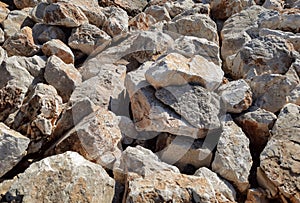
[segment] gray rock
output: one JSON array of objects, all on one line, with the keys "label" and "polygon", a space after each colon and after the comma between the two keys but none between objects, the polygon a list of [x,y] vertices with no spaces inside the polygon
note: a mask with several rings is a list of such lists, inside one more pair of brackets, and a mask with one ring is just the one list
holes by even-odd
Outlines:
[{"label": "gray rock", "polygon": [[81,75],[77,69],[75,68],[73,64],[66,64],[59,58],[54,55],[49,58],[46,65],[45,70],[44,76],[48,84],[49,84],[55,87],[63,99],[64,103],[68,101],[72,93],[77,86],[81,85],[82,80]]},{"label": "gray rock", "polygon": [[296,12],[290,11],[286,10],[288,11],[284,11],[281,15],[281,18],[280,29],[286,31],[290,31],[296,33],[298,33],[300,30],[300,14]]},{"label": "gray rock", "polygon": [[99,0],[99,4],[102,6],[106,6],[115,5],[119,7],[120,7],[125,10],[129,13],[134,16],[135,15],[143,11],[146,6],[147,6],[148,2],[147,0],[130,0],[132,1],[126,0],[121,1],[117,0],[112,0],[114,1],[108,0]]},{"label": "gray rock", "polygon": [[74,63],[74,55],[72,51],[68,46],[58,39],[53,39],[43,44],[42,49],[43,53],[47,56],[51,56],[54,55],[58,57],[67,64]]},{"label": "gray rock", "polygon": [[279,10],[283,9],[284,5],[284,1],[280,0],[266,0],[262,6],[265,8],[270,9],[274,9],[275,11],[275,9]]},{"label": "gray rock", "polygon": [[40,2],[40,3],[35,6],[35,7],[31,9],[30,14],[31,19],[35,22],[38,23],[44,23],[43,20],[45,10],[48,5],[49,7],[49,3],[45,2]]},{"label": "gray rock", "polygon": [[35,41],[38,44],[43,44],[53,39],[58,39],[62,41],[62,42],[66,42],[66,36],[62,29],[57,26],[48,25],[39,23],[36,23],[32,29],[34,42]]},{"label": "gray rock", "polygon": [[130,31],[139,30],[149,30],[153,24],[154,25],[156,23],[156,19],[149,14],[147,14],[143,12],[141,12],[134,17],[129,20],[129,23]]},{"label": "gray rock", "polygon": [[114,186],[115,182],[106,172],[102,167],[86,160],[76,152],[67,152],[66,153],[49,157],[35,163],[31,164],[29,168],[23,173],[19,174],[18,178],[10,187],[6,195],[6,199],[19,199],[21,194],[23,203],[46,201],[49,202],[77,202],[77,201],[94,203],[99,202],[111,202],[114,195]]},{"label": "gray rock", "polygon": [[5,34],[3,30],[2,29],[1,27],[0,32],[0,43],[3,43],[5,40]]},{"label": "gray rock", "polygon": [[162,6],[154,5],[149,7],[148,6],[145,10],[145,13],[150,15],[154,17],[155,18],[157,22],[162,21],[170,21],[171,19],[171,18],[166,8]]},{"label": "gray rock", "polygon": [[133,143],[134,139],[137,139],[139,134],[137,130],[135,128],[134,124],[132,120],[126,116],[118,116],[119,122],[119,124],[118,125],[122,134],[122,143],[128,145]]},{"label": "gray rock", "polygon": [[14,4],[17,8],[21,10],[22,9],[28,7],[32,7],[36,6],[39,2],[47,2],[47,0],[13,0]]},{"label": "gray rock", "polygon": [[248,176],[250,175],[250,171],[252,164],[252,158],[250,152],[249,145],[249,141],[242,129],[237,126],[233,121],[230,115],[226,115],[222,123],[223,131],[219,140],[214,160],[212,164],[212,170],[228,181],[232,182],[235,187],[241,192],[245,192],[249,187]]},{"label": "gray rock", "polygon": [[29,139],[17,132],[11,129],[4,124],[0,122],[0,149],[1,153],[0,158],[1,163],[0,166],[0,177],[1,177],[7,172],[10,170],[25,156],[27,152],[26,151],[30,141]]},{"label": "gray rock", "polygon": [[10,11],[7,7],[9,6],[6,4],[3,5],[1,5],[0,8],[0,23],[2,23],[7,17]]},{"label": "gray rock", "polygon": [[261,188],[255,188],[253,189],[249,189],[247,193],[247,198],[245,202],[246,203],[260,202],[261,203],[266,203],[270,200],[268,200],[266,191]]},{"label": "gray rock", "polygon": [[179,14],[193,7],[196,4],[191,0],[181,0],[179,1],[169,1],[165,2],[164,7],[166,7],[171,17],[173,18]]}]

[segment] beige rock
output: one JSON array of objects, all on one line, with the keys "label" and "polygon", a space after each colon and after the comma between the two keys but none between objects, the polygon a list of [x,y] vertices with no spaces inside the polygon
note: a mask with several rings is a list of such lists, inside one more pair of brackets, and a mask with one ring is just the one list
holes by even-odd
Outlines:
[{"label": "beige rock", "polygon": [[28,7],[32,7],[36,6],[39,2],[47,2],[47,0],[13,0],[14,4],[18,9],[22,9]]},{"label": "beige rock", "polygon": [[1,153],[0,158],[0,177],[10,170],[25,156],[27,152],[26,151],[30,141],[29,139],[17,132],[11,129],[4,124],[0,122],[0,149]]},{"label": "beige rock", "polygon": [[58,57],[63,61],[68,64],[70,63],[74,63],[74,55],[71,49],[61,41],[57,39],[52,39],[52,40],[47,42],[42,46],[42,50],[45,55],[48,56],[54,55]]},{"label": "beige rock", "polygon": [[196,4],[191,0],[180,0],[178,1],[168,1],[164,2],[164,7],[166,7],[171,17],[173,18],[179,14],[193,7]]},{"label": "beige rock", "polygon": [[112,0],[114,1],[108,0],[99,0],[99,4],[102,6],[107,6],[114,5],[120,7],[125,10],[133,16],[134,16],[143,11],[143,10],[147,5],[148,4],[147,0]]},{"label": "beige rock", "polygon": [[156,19],[152,17],[152,15],[147,14],[143,12],[140,13],[131,19],[129,21],[128,25],[129,25],[131,30],[149,30],[149,29],[152,25],[156,23]]},{"label": "beige rock", "polygon": [[55,87],[65,103],[66,102],[68,101],[72,93],[77,86],[81,85],[82,81],[81,75],[77,69],[75,68],[73,64],[65,64],[61,59],[54,55],[49,58],[46,65],[45,70],[44,76],[47,83]]},{"label": "beige rock", "polygon": [[298,33],[300,30],[300,17],[299,10],[297,9],[293,10],[293,9],[285,11],[281,14],[281,18],[280,29],[286,31],[290,31],[296,33]]},{"label": "beige rock", "polygon": [[96,111],[87,116],[81,121],[71,130],[59,140],[56,144],[55,149],[56,153],[61,153],[69,150],[78,152],[87,159],[97,163],[106,168],[111,169],[114,163],[121,155],[121,142],[122,136],[120,130],[118,126],[118,120],[116,116],[111,112],[101,107]]},{"label": "beige rock", "polygon": [[38,44],[43,44],[53,39],[58,39],[65,43],[66,39],[66,36],[62,29],[57,26],[48,25],[39,23],[36,23],[32,29],[34,41]]},{"label": "beige rock", "polygon": [[4,2],[1,2],[0,9],[0,23],[2,23],[7,17],[10,11],[7,7],[8,7],[8,5],[3,3]]},{"label": "beige rock", "polygon": [[284,1],[282,0],[266,0],[262,6],[265,8],[269,9],[273,9],[282,10],[284,6]]},{"label": "beige rock", "polygon": [[173,18],[173,21],[175,21],[181,18],[192,15],[199,14],[204,14],[208,16],[210,15],[210,8],[209,4],[198,3],[196,4],[191,8],[185,10],[181,13],[177,15]]},{"label": "beige rock", "polygon": [[21,196],[24,203],[45,201],[50,202],[89,202],[93,203],[100,202],[112,202],[114,194],[114,186],[115,182],[106,172],[102,167],[86,160],[76,152],[67,152],[66,153],[46,158],[38,162],[33,163],[25,172],[19,175],[17,180],[11,185],[6,195],[6,199],[17,199]]},{"label": "beige rock", "polygon": [[31,28],[26,26],[12,36],[7,39],[3,45],[3,48],[6,49],[8,55],[11,56],[15,55],[26,56],[32,56],[38,52],[39,50],[39,46],[37,46],[34,42]]},{"label": "beige rock", "polygon": [[267,195],[266,192],[261,188],[257,188],[259,189],[249,189],[247,193],[247,198],[245,202],[246,203],[267,203],[270,201],[267,199]]},{"label": "beige rock", "polygon": [[147,80],[150,84],[156,88],[165,87],[171,85],[183,85],[188,83],[192,83],[199,84],[203,86],[209,90],[213,90],[217,88],[221,84],[223,77],[223,72],[220,66],[215,65],[214,63],[210,62],[203,57],[199,55],[197,55],[190,59],[176,53],[171,53],[162,58],[157,61],[146,71],[145,76]]},{"label": "beige rock", "polygon": [[147,7],[145,11],[145,13],[150,15],[154,17],[155,18],[157,22],[162,21],[170,21],[171,19],[171,18],[166,8],[162,6],[154,5],[153,6]]}]

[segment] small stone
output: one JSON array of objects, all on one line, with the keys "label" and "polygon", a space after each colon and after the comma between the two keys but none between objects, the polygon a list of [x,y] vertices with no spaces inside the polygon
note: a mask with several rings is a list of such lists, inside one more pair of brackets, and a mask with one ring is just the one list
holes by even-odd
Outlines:
[{"label": "small stone", "polygon": [[149,30],[149,29],[152,25],[156,23],[156,19],[154,18],[150,15],[143,12],[135,16],[134,18],[130,19],[128,25],[129,25],[131,30]]},{"label": "small stone", "polygon": [[30,141],[29,139],[17,132],[11,129],[4,124],[0,122],[0,149],[1,153],[0,158],[0,177],[1,177],[7,172],[13,168],[26,154],[27,153],[26,151]]},{"label": "small stone", "polygon": [[166,7],[171,17],[173,18],[179,14],[193,7],[196,4],[191,0],[181,0],[179,1],[169,1],[165,2],[164,7]]},{"label": "small stone", "polygon": [[61,59],[54,55],[49,58],[46,65],[45,70],[44,76],[48,84],[49,84],[55,87],[63,99],[64,103],[68,101],[72,93],[77,86],[81,85],[82,80],[79,71],[75,68],[73,64],[65,64]]},{"label": "small stone", "polygon": [[62,29],[57,26],[48,25],[44,24],[36,23],[32,29],[34,41],[38,44],[43,44],[53,39],[58,39],[62,41],[62,42],[66,42],[66,36]]},{"label": "small stone", "polygon": [[170,21],[171,19],[171,18],[166,8],[162,6],[154,5],[153,6],[147,7],[145,11],[145,13],[150,15],[154,17],[155,18],[157,22],[162,21]]},{"label": "small stone", "polygon": [[42,46],[42,50],[45,55],[48,56],[54,55],[58,57],[63,61],[68,64],[70,63],[74,63],[74,55],[71,49],[61,41],[57,39],[52,39],[52,40],[47,42]]}]

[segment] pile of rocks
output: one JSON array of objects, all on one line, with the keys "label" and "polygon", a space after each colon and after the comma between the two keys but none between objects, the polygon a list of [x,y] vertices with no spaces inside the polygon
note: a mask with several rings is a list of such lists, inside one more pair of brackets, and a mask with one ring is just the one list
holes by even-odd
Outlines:
[{"label": "pile of rocks", "polygon": [[167,202],[243,202],[252,203],[287,202],[300,203],[300,7],[299,1],[265,0],[213,0],[209,1],[189,0],[85,0],[1,0],[0,5],[0,126],[0,202]]}]

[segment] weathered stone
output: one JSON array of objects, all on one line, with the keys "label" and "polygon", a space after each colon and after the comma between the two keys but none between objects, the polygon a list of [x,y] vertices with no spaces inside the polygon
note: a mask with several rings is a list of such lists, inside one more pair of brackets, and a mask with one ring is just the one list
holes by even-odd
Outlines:
[{"label": "weathered stone", "polygon": [[85,24],[77,28],[73,29],[72,33],[69,39],[68,40],[68,44],[71,48],[76,49],[77,49],[88,55],[92,53],[99,45],[105,47],[110,43],[111,39],[112,38],[103,31],[97,27],[93,25],[89,24]]},{"label": "weathered stone", "polygon": [[[7,7],[9,6],[7,5],[1,5],[0,8],[0,23],[2,23],[7,17],[10,11]],[[1,3],[3,3],[2,1]]]},{"label": "weathered stone", "polygon": [[112,0],[114,1],[108,0],[99,0],[99,4],[102,6],[107,6],[114,5],[120,7],[125,10],[129,13],[134,16],[135,15],[143,11],[146,6],[147,6],[148,2],[147,0],[121,0],[123,1],[117,0]]},{"label": "weathered stone", "polygon": [[0,177],[10,170],[25,156],[27,152],[26,151],[30,141],[29,139],[17,132],[11,129],[4,124],[0,122],[0,149],[1,153],[0,158]]},{"label": "weathered stone", "polygon": [[99,202],[111,202],[114,195],[114,186],[115,182],[106,172],[102,167],[86,160],[76,152],[67,152],[66,153],[46,158],[38,162],[33,163],[24,173],[19,174],[18,178],[10,187],[5,196],[6,200],[17,200],[21,196],[24,203],[45,201],[50,202],[89,202],[94,203]]},{"label": "weathered stone", "polygon": [[217,19],[221,19],[224,20],[228,18],[234,14],[238,13],[247,8],[250,7],[255,4],[254,0],[237,0],[233,1],[219,0],[213,0],[211,1],[210,2],[211,12],[213,17]]},{"label": "weathered stone", "polygon": [[8,55],[7,57],[7,53],[1,46],[0,49],[0,63],[1,65],[3,61],[7,59]]},{"label": "weathered stone", "polygon": [[152,25],[156,23],[156,19],[152,17],[152,15],[147,14],[143,12],[141,13],[140,13],[131,19],[130,19],[128,24],[130,28],[130,30],[149,30],[149,29]]},{"label": "weathered stone", "polygon": [[249,189],[247,193],[247,198],[245,202],[246,203],[267,203],[270,201],[267,198],[267,193],[261,188],[257,188],[259,189]]},{"label": "weathered stone", "polygon": [[270,131],[272,128],[276,119],[277,119],[276,115],[270,112],[263,109],[261,109],[257,107],[250,107],[247,112],[241,114],[234,119],[237,123],[243,130],[248,137],[253,147],[254,145],[257,150],[262,150],[267,143],[269,138],[271,137]]},{"label": "weathered stone", "polygon": [[39,46],[37,46],[34,42],[31,28],[27,27],[23,27],[19,32],[17,32],[12,36],[7,39],[3,45],[3,48],[6,49],[8,55],[11,56],[15,55],[26,56],[32,56],[38,52],[39,50]]},{"label": "weathered stone", "polygon": [[56,144],[55,149],[56,153],[61,153],[69,150],[78,152],[87,159],[97,163],[101,165],[106,168],[112,169],[114,162],[120,157],[121,153],[121,142],[122,136],[119,128],[118,127],[118,120],[116,116],[111,112],[100,107],[97,111],[94,112],[87,116],[81,121],[71,130],[59,140]]},{"label": "weathered stone", "polygon": [[75,5],[74,4],[66,3],[60,2],[62,3],[53,3],[49,5],[45,8],[43,17],[43,21],[45,24],[62,26],[69,27],[77,27],[83,24],[88,23],[88,20],[84,13]]},{"label": "weathered stone", "polygon": [[115,162],[113,170],[115,180],[119,182],[124,183],[126,182],[126,176],[130,173],[134,173],[142,177],[149,176],[156,172],[167,172],[165,171],[176,173],[180,173],[178,169],[175,166],[169,165],[163,162],[152,152],[151,151],[140,146],[135,146],[137,147],[127,147],[125,151],[124,150],[120,158],[117,162]]},{"label": "weathered stone", "polygon": [[163,28],[164,32],[166,32],[171,35],[175,32],[174,36],[179,35],[177,34],[188,36],[193,36],[201,38],[204,38],[217,44],[218,44],[219,40],[218,38],[217,27],[214,21],[204,14],[193,14],[195,15],[182,16],[181,18],[175,19],[165,24]]},{"label": "weathered stone", "polygon": [[45,55],[48,56],[54,55],[58,57],[63,61],[68,64],[70,63],[74,63],[74,55],[71,49],[61,41],[57,39],[52,39],[52,40],[47,42],[42,46],[42,50]]},{"label": "weathered stone", "polygon": [[118,125],[122,134],[122,143],[128,145],[133,143],[134,139],[137,139],[139,134],[135,128],[133,121],[128,117],[126,116],[118,116],[119,122],[119,124]]},{"label": "weathered stone", "polygon": [[191,0],[180,0],[178,1],[169,1],[165,2],[164,7],[166,7],[171,17],[173,18],[177,15],[193,7],[196,4]]},{"label": "weathered stone", "polygon": [[282,0],[266,0],[262,6],[265,8],[270,9],[274,9],[279,10],[283,9],[284,5],[284,1]]},{"label": "weathered stone", "polygon": [[22,9],[28,7],[32,7],[36,6],[39,2],[46,2],[46,0],[13,0],[13,1],[15,5],[18,9]]},{"label": "weathered stone", "polygon": [[183,12],[177,15],[173,18],[173,21],[175,21],[179,19],[184,17],[193,15],[198,14],[204,14],[208,16],[210,15],[210,8],[209,4],[206,4],[198,3],[193,6],[193,7],[183,11]]},{"label": "weathered stone", "polygon": [[5,40],[5,35],[3,30],[1,28],[0,31],[0,43],[3,43]]},{"label": "weathered stone", "polygon": [[48,84],[49,84],[55,87],[63,99],[64,103],[68,101],[72,93],[77,86],[81,85],[82,80],[79,71],[75,68],[73,64],[65,64],[61,59],[54,55],[49,58],[46,65],[45,70],[44,76]]},{"label": "weathered stone", "polygon": [[248,178],[252,164],[252,160],[249,148],[249,141],[242,129],[237,126],[233,121],[230,115],[226,115],[222,123],[223,131],[220,137],[219,141],[217,145],[217,149],[214,160],[212,164],[212,170],[220,175],[220,176],[233,183],[240,192],[246,191],[249,187]]},{"label": "weathered stone", "polygon": [[287,10],[282,13],[280,17],[281,17],[280,29],[285,31],[289,31],[297,33],[300,32],[300,17],[299,10],[297,9],[293,10],[292,8],[291,10]]},{"label": "weathered stone", "polygon": [[217,200],[221,203],[222,202],[236,202],[236,193],[232,185],[226,181],[218,177],[218,175],[207,168],[206,167],[202,167],[196,171],[194,175],[199,177],[203,177],[207,179],[207,181],[211,182],[214,188]]},{"label": "weathered stone", "polygon": [[293,103],[299,105],[300,105],[300,84],[298,84],[290,93],[288,97],[287,96],[287,100],[289,103]]},{"label": "weathered stone", "polygon": [[212,62],[210,62],[203,57],[199,55],[197,55],[190,59],[176,53],[171,53],[162,58],[154,63],[145,74],[147,80],[150,84],[156,88],[165,87],[171,85],[183,85],[188,83],[192,83],[199,84],[203,86],[209,90],[213,90],[217,88],[221,83],[223,79],[224,74],[220,66],[218,66]]},{"label": "weathered stone", "polygon": [[35,43],[39,44],[43,44],[53,39],[58,39],[62,41],[62,42],[66,42],[66,36],[62,29],[57,26],[48,25],[44,24],[36,23],[32,29],[33,35],[33,36]]},{"label": "weathered stone", "polygon": [[106,15],[107,19],[104,23],[102,27],[103,30],[111,36],[113,37],[128,32],[128,24],[129,18],[126,12],[120,8],[114,7],[115,6],[111,6],[103,9],[103,13]]},{"label": "weathered stone", "polygon": [[252,92],[250,87],[246,82],[245,80],[241,79],[239,80],[233,81],[223,85],[218,88],[218,94],[220,95],[226,106],[226,111],[230,113],[240,113],[245,110],[246,110],[251,106],[252,102]]},{"label": "weathered stone", "polygon": [[219,46],[216,44],[207,40],[208,39],[189,36],[182,36],[175,40],[175,45],[174,47],[176,51],[177,52],[187,57],[192,57],[195,55],[199,55],[203,57],[210,62],[212,62],[219,66],[221,66],[222,62],[220,58],[219,50]]},{"label": "weathered stone", "polygon": [[62,110],[62,100],[55,89],[55,88],[49,85],[38,83],[25,99],[14,119],[13,128],[18,130],[31,139],[32,142],[29,148],[29,153],[37,152],[52,133],[55,127],[55,123],[60,114]]},{"label": "weathered stone", "polygon": [[[49,3],[45,2],[41,2],[35,6],[30,12],[30,16],[33,21],[37,23],[44,23],[43,20],[45,10],[48,5],[49,7]],[[50,0],[46,0],[48,1]]]},{"label": "weathered stone", "polygon": [[145,11],[145,13],[150,15],[154,17],[155,18],[157,22],[162,21],[170,21],[171,19],[169,14],[166,8],[162,6],[154,5],[153,6],[147,7]]}]

